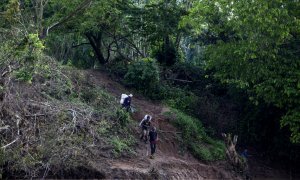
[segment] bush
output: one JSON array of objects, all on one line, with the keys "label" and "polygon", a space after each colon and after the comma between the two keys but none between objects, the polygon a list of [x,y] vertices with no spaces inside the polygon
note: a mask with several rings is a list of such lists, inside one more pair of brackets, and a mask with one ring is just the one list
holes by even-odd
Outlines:
[{"label": "bush", "polygon": [[133,149],[132,151],[131,147],[134,143],[135,142],[133,136],[130,135],[130,136],[122,138],[118,137],[120,136],[115,136],[112,138],[110,143],[111,143],[114,149],[113,150],[113,154],[116,156],[120,156],[123,152],[127,151],[125,152],[133,153]]},{"label": "bush", "polygon": [[202,123],[198,120],[187,115],[177,110],[172,110],[172,112],[169,112],[167,115],[174,119],[174,123],[182,132],[182,136],[185,144],[195,157],[202,160],[209,161],[224,159],[225,157],[225,146],[222,142],[214,140],[207,135],[203,126],[202,127]]},{"label": "bush", "polygon": [[197,103],[199,100],[199,98],[191,92],[186,91],[182,89],[173,87],[169,87],[167,93],[168,91],[168,96],[164,96],[168,98],[166,98],[166,102],[170,107],[174,108],[179,109],[184,112],[190,113],[191,114],[195,111],[197,107]]},{"label": "bush", "polygon": [[150,58],[145,58],[138,61],[136,61],[129,65],[128,70],[128,71],[125,76],[125,83],[130,86],[134,87],[138,90],[142,91],[145,95],[152,95],[150,94],[159,92],[157,87],[159,84],[159,69],[157,64],[155,60]]},{"label": "bush", "polygon": [[27,82],[30,83],[32,82],[32,78],[33,78],[32,72],[31,72],[24,68],[20,69],[14,73],[16,78],[17,79],[21,81]]},{"label": "bush", "polygon": [[128,113],[125,111],[121,109],[117,109],[115,113],[116,117],[114,118],[118,119],[118,123],[122,126],[120,127],[125,127],[130,121],[130,117],[129,113]]},{"label": "bush", "polygon": [[125,141],[122,139],[121,139],[117,136],[115,137],[113,137],[111,141],[112,146],[113,144],[114,150],[115,151],[113,151],[115,155],[119,155],[121,153],[125,150],[128,150],[129,148]]},{"label": "bush", "polygon": [[168,44],[170,45],[164,44],[154,49],[152,53],[151,52],[152,56],[156,58],[160,64],[167,66],[171,66],[175,64],[179,59],[179,54],[176,50],[176,49],[173,44]]},{"label": "bush", "polygon": [[116,57],[113,61],[108,64],[109,68],[109,70],[115,74],[116,75],[120,77],[124,77],[126,74],[128,70],[128,62],[126,61],[121,57]]}]

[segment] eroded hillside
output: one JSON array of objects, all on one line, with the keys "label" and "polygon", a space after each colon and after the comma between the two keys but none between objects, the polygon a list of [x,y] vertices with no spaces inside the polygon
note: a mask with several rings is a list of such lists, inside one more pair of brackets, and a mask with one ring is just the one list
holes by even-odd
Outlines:
[{"label": "eroded hillside", "polygon": [[[3,88],[1,95],[1,144],[2,148],[1,155],[1,160],[3,168],[3,177],[10,178],[46,178],[50,177],[65,178],[145,178],[182,179],[191,178],[195,179],[212,178],[226,178],[235,179],[239,177],[230,170],[226,170],[224,163],[202,164],[181,146],[180,133],[171,123],[172,119],[164,115],[169,109],[158,103],[152,102],[137,94],[134,95],[133,104],[137,111],[132,116],[133,122],[127,113],[121,110],[118,101],[120,94],[129,92],[122,85],[112,80],[107,73],[96,71],[83,71],[66,68],[61,68],[54,63],[39,74],[35,74],[31,83],[26,83],[16,80],[9,72],[5,73],[1,81]],[[153,121],[159,130],[158,152],[153,160],[148,158],[149,145],[138,141],[139,132],[138,123],[146,113],[153,115]],[[3,68],[1,75],[5,72]]]}]

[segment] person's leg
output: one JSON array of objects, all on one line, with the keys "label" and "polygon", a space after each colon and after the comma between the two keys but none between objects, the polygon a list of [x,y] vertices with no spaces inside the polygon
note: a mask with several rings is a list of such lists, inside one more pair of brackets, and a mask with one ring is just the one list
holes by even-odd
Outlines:
[{"label": "person's leg", "polygon": [[151,159],[154,159],[154,155],[153,157],[155,150],[154,148],[155,144],[150,142],[151,155],[150,156]]},{"label": "person's leg", "polygon": [[156,147],[156,143],[152,143],[154,142],[150,143],[151,152],[151,156],[152,158],[155,153]]},{"label": "person's leg", "polygon": [[147,131],[148,131],[146,126],[145,128],[144,126],[144,133],[143,131],[144,135],[144,142],[147,143],[148,136]]},{"label": "person's leg", "polygon": [[145,133],[146,133],[145,137],[146,137],[145,141],[149,140],[148,139],[149,133],[149,129],[147,128]]},{"label": "person's leg", "polygon": [[155,144],[154,143],[150,143],[151,153],[152,156],[155,152]]}]

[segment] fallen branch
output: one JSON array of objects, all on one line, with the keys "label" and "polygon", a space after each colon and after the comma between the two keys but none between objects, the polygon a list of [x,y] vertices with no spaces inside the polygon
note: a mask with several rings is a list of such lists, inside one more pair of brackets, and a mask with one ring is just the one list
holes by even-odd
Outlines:
[{"label": "fallen branch", "polygon": [[2,130],[6,130],[11,126],[7,125],[3,127],[0,127],[0,132]]},{"label": "fallen branch", "polygon": [[18,138],[15,139],[15,140],[10,143],[6,145],[1,147],[1,149],[4,149],[9,146],[16,142],[16,141],[20,139]]},{"label": "fallen branch", "polygon": [[4,76],[12,71],[11,66],[8,66],[8,70],[2,73],[2,77],[4,77]]}]

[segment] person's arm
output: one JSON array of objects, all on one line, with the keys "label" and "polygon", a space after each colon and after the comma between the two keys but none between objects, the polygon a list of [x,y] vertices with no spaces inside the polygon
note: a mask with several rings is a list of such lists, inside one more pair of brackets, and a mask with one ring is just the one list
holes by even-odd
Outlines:
[{"label": "person's arm", "polygon": [[143,122],[145,119],[142,119],[139,125],[141,127]]}]

